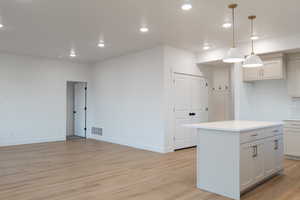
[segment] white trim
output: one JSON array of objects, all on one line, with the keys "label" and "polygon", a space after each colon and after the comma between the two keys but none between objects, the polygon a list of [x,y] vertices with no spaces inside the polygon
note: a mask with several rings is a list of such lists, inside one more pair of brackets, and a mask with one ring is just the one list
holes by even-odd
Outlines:
[{"label": "white trim", "polygon": [[137,143],[133,142],[122,141],[121,139],[113,138],[103,137],[99,137],[91,136],[88,138],[96,140],[101,141],[112,143],[120,145],[122,145],[138,149],[140,149],[154,152],[161,153],[166,153],[166,149],[162,146],[162,147],[155,146],[141,145]]},{"label": "white trim", "polygon": [[63,137],[47,138],[32,138],[17,140],[19,139],[14,138],[14,140],[8,141],[3,141],[5,140],[0,141],[0,147],[11,146],[18,145],[29,144],[40,143],[53,142],[62,141],[66,141],[66,137],[64,135]]}]

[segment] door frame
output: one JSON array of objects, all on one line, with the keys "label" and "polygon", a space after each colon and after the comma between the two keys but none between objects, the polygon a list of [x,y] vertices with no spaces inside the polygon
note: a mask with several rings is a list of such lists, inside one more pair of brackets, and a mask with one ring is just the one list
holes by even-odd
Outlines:
[{"label": "door frame", "polygon": [[[70,83],[76,84],[77,83],[81,83],[85,84],[84,93],[84,137],[82,138],[87,139],[87,124],[88,108],[87,96],[88,82],[86,81],[66,81],[66,91],[67,93],[67,84]],[[66,123],[68,121],[67,116],[67,109],[68,97],[66,93]],[[74,131],[75,133],[75,120],[73,115],[72,119],[73,121]],[[75,97],[75,89],[73,84],[74,94]],[[73,104],[75,101],[75,99],[73,99]],[[66,132],[66,139],[67,137],[67,130]],[[69,127],[66,127],[66,131],[67,129]],[[74,112],[74,109],[73,110]]]},{"label": "door frame", "polygon": [[[171,132],[170,137],[171,135],[171,143],[172,151],[175,151],[175,130],[176,124],[175,107],[175,75],[182,75],[194,77],[197,77],[205,79],[207,84],[207,87],[209,87],[209,80],[206,76],[202,75],[187,73],[172,71],[171,72],[171,93],[170,97],[171,110],[170,112],[172,117],[171,118],[170,130]],[[208,99],[209,97],[209,89],[208,91]],[[209,104],[208,107],[209,109]]]}]

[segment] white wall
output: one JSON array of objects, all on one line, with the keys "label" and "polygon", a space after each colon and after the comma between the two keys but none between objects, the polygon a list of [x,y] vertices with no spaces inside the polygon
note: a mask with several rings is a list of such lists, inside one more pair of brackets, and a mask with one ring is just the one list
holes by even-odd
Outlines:
[{"label": "white wall", "polygon": [[115,58],[98,63],[92,68],[92,86],[91,84],[93,103],[95,106],[93,110],[93,122],[92,126],[103,128],[103,136],[96,136],[90,135],[89,137],[97,139],[144,149],[160,152],[164,152],[164,128],[163,97],[163,47],[156,48],[142,51],[120,57]]},{"label": "white wall", "polygon": [[64,140],[66,135],[66,84],[67,80],[74,81],[89,81],[89,74],[87,66],[68,62],[29,57],[0,54],[0,89],[1,93],[0,98],[0,120],[1,124],[0,129],[0,146],[50,141]]},{"label": "white wall", "polygon": [[240,64],[236,64],[235,67],[236,72],[235,73],[235,90],[236,94],[235,97],[235,101],[236,119],[245,120],[272,121],[281,121],[290,118],[291,114],[291,99],[288,95],[287,84],[287,80],[270,80],[258,81],[251,83],[247,83],[243,82],[242,68]]}]

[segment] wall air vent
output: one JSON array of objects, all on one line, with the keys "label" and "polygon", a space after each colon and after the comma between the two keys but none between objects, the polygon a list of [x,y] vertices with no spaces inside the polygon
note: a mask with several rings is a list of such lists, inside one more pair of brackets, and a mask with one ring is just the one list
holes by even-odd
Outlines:
[{"label": "wall air vent", "polygon": [[103,134],[103,129],[101,128],[96,127],[92,127],[91,131],[92,135],[97,135],[102,136]]}]

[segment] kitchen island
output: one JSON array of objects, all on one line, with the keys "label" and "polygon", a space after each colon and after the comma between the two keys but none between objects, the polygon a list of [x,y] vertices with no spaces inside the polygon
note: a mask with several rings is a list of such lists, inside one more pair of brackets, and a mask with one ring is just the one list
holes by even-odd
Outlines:
[{"label": "kitchen island", "polygon": [[196,128],[198,133],[197,150],[197,188],[231,198],[239,200],[242,193],[246,192],[258,184],[275,175],[280,174],[283,170],[283,132],[282,123],[247,121],[223,121],[218,122],[191,124],[185,126],[192,128]]}]

